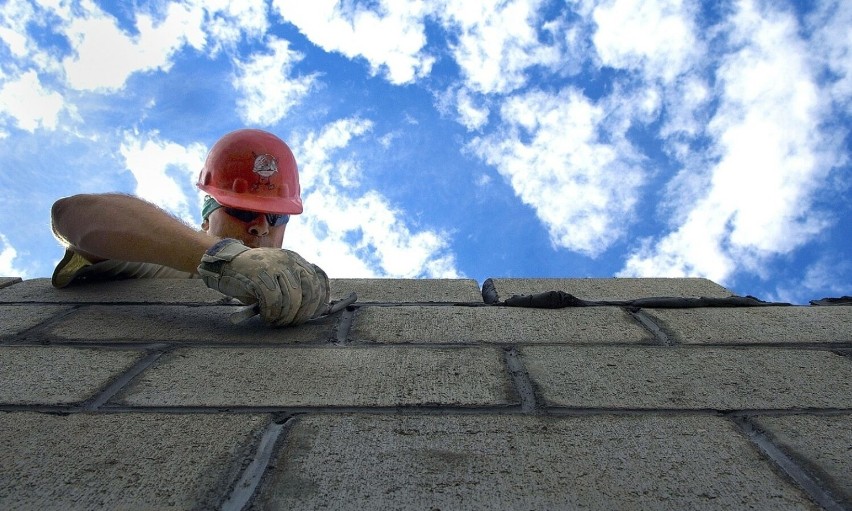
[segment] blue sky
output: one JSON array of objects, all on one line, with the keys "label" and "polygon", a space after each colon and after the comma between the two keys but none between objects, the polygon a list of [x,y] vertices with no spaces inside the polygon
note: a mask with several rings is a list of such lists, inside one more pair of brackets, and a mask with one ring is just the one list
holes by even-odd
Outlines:
[{"label": "blue sky", "polygon": [[141,195],[195,226],[200,222],[200,195],[193,185],[208,148],[225,132],[245,126],[269,129],[290,143],[299,164],[306,212],[289,224],[284,245],[323,267],[333,277],[467,277],[481,282],[490,277],[707,277],[740,294],[794,302],[852,293],[850,217],[852,90],[852,3],[843,1],[756,1],[620,0],[598,1],[495,0],[263,1],[110,2],[6,0],[0,14],[0,274],[28,278],[48,277],[62,252],[49,230],[49,207],[57,197],[79,193],[118,191]]}]

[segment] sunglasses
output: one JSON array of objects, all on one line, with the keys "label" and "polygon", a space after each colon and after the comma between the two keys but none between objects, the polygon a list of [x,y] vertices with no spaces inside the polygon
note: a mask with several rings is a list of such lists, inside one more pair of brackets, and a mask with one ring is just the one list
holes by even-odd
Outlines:
[{"label": "sunglasses", "polygon": [[232,208],[223,207],[224,211],[229,215],[237,219],[247,223],[253,221],[261,215],[265,215],[268,223],[270,226],[275,227],[285,225],[289,220],[290,216],[287,214],[262,213]]}]

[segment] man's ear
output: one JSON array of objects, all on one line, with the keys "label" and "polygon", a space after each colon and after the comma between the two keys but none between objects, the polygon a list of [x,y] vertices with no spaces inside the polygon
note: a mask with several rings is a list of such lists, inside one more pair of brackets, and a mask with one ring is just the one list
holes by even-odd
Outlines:
[{"label": "man's ear", "polygon": [[209,230],[209,218],[205,218],[207,219],[204,219],[201,225],[201,229],[206,232]]}]

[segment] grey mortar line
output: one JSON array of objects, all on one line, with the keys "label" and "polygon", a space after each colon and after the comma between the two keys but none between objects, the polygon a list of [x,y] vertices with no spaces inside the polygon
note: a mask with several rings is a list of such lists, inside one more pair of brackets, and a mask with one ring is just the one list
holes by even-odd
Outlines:
[{"label": "grey mortar line", "polygon": [[10,287],[15,284],[21,283],[24,280],[20,277],[8,277],[8,281],[4,283],[0,282],[0,289]]},{"label": "grey mortar line", "polygon": [[[292,341],[282,344],[279,340],[257,341],[230,340],[212,341],[195,338],[176,338],[162,341],[175,349],[205,348],[216,349],[241,348],[310,349],[331,349],[340,348],[339,342],[349,347],[370,348],[400,347],[423,348],[468,348],[493,347],[506,349],[517,343],[510,341],[484,341],[480,340],[439,342],[407,341],[382,342],[363,339],[347,339],[339,341],[339,325],[330,329],[331,333],[325,339]],[[656,339],[644,341],[626,341],[542,342],[528,343],[527,346],[560,348],[564,347],[579,348],[600,347],[623,348],[666,348],[675,347],[683,349],[730,348],[734,349],[753,348],[768,348],[790,350],[831,352],[840,356],[852,358],[852,342],[702,342],[678,343],[674,345],[662,345]],[[83,338],[61,338],[53,336],[45,336],[44,340],[36,343],[16,340],[12,338],[0,339],[0,347],[29,347],[48,346],[83,348],[118,349],[143,349],[152,345],[151,340],[91,340]]]},{"label": "grey mortar line", "polygon": [[[82,308],[80,305],[72,305],[66,310],[60,311],[53,314],[49,317],[33,326],[25,329],[17,333],[7,337],[8,340],[26,341],[29,336],[39,334],[47,330]],[[51,304],[57,306],[62,306],[67,304],[57,303],[59,304]]]},{"label": "grey mortar line", "polygon": [[452,301],[420,301],[398,302],[373,302],[359,301],[348,307],[355,308],[366,307],[388,308],[403,307],[430,307],[439,308],[444,307],[448,308],[455,307],[466,307],[470,308],[491,307],[487,304],[476,302]]},{"label": "grey mortar line", "polygon": [[787,454],[771,440],[769,436],[754,425],[750,418],[745,416],[739,416],[730,418],[751,442],[782,471],[789,477],[816,503],[827,511],[843,511],[844,507],[832,496],[831,492],[824,488],[797,463],[795,459]]},{"label": "grey mortar line", "polygon": [[93,411],[97,410],[106,403],[140,374],[151,366],[163,355],[168,351],[169,345],[163,344],[157,344],[149,347],[151,350],[130,368],[114,380],[96,396],[88,401],[83,403],[82,408],[83,411]]},{"label": "grey mortar line", "polygon": [[504,349],[504,357],[510,378],[519,397],[521,402],[521,411],[525,413],[535,413],[539,407],[534,385],[517,351],[517,347],[511,346]]},{"label": "grey mortar line", "polygon": [[637,320],[648,331],[649,331],[660,344],[666,346],[672,346],[678,344],[669,337],[663,329],[648,315],[640,309],[626,308],[624,310],[631,316]]},{"label": "grey mortar line", "polygon": [[[96,412],[102,414],[144,413],[159,414],[282,414],[286,416],[306,414],[364,414],[387,415],[505,415],[527,414],[513,405],[485,405],[481,406],[467,405],[385,405],[381,406],[365,405],[341,406],[326,405],[312,406],[265,406],[229,405],[137,406],[118,404],[107,404],[93,411],[84,410],[78,405],[0,404],[0,412],[13,413],[27,412],[65,415]],[[779,417],[807,414],[817,416],[836,416],[852,414],[852,408],[834,408],[746,409],[734,411],[725,411],[707,408],[659,408],[573,407],[549,406],[546,414],[556,417],[566,416],[611,415],[670,415],[703,416],[709,415],[732,418],[757,415]]]},{"label": "grey mortar line", "polygon": [[846,349],[840,348],[842,349],[838,349],[830,350],[834,353],[842,357],[852,360],[852,349]]},{"label": "grey mortar line", "polygon": [[219,510],[226,511],[240,511],[245,508],[253,497],[268,467],[276,444],[284,432],[289,429],[295,417],[289,417],[281,423],[272,421],[262,435],[253,457],[221,505]]},{"label": "grey mortar line", "polygon": [[343,310],[339,319],[336,330],[336,336],[335,340],[338,345],[347,344],[349,334],[353,324],[357,307],[350,306]]}]

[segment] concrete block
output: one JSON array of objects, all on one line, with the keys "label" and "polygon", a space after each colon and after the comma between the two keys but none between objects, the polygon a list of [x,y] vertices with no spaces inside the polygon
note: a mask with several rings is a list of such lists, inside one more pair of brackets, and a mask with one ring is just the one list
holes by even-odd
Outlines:
[{"label": "concrete block", "polygon": [[391,279],[330,279],[331,299],[336,300],[346,297],[353,291],[357,293],[359,303],[379,302],[384,303],[419,302],[482,302],[481,294],[477,282],[471,279]]},{"label": "concrete block", "polygon": [[37,404],[46,405],[79,403],[91,397],[115,378],[131,367],[141,356],[141,352],[125,350],[91,349],[74,348],[70,347],[2,346],[0,350],[0,403],[9,404]]},{"label": "concrete block", "polygon": [[514,509],[817,509],[805,495],[771,466],[728,421],[716,417],[650,415],[562,417],[445,415],[441,416],[311,415],[300,417],[287,436],[278,458],[255,502],[256,509],[458,509],[475,510]]},{"label": "concrete block", "polygon": [[826,342],[852,342],[852,307],[797,307],[755,307],[676,309],[646,309],[645,311],[654,317],[659,325],[676,340],[683,343],[787,343]]},{"label": "concrete block", "polygon": [[539,279],[513,278],[491,278],[500,300],[505,300],[516,294],[521,295],[529,295],[552,291],[562,291],[586,300],[628,300],[651,297],[713,297],[724,298],[734,294],[730,291],[709,280],[701,278],[561,278]]},{"label": "concrete block", "polygon": [[232,303],[231,299],[206,287],[200,279],[134,279],[106,282],[96,282],[56,289],[50,283],[50,279],[42,278],[24,281],[11,287],[0,289],[0,303],[24,302],[107,303],[194,303],[215,304]]},{"label": "concrete block", "polygon": [[578,408],[702,409],[729,410],[754,409],[852,408],[852,363],[845,357],[828,351],[758,348],[733,349],[729,348],[655,347],[530,347],[520,349],[526,367],[548,405]]},{"label": "concrete block", "polygon": [[242,306],[163,306],[159,305],[127,306],[87,306],[59,322],[50,330],[51,334],[67,340],[133,342],[177,341],[288,343],[311,342],[325,342],[336,337],[336,325],[339,319],[339,315],[319,319],[294,327],[274,328],[267,326],[258,315],[234,326],[230,321],[230,314],[242,310]]},{"label": "concrete block", "polygon": [[0,289],[10,286],[17,283],[19,283],[23,280],[19,277],[0,277]]},{"label": "concrete block", "polygon": [[844,508],[852,509],[852,414],[817,416],[816,415],[762,416],[752,417],[752,421],[760,428],[768,433],[775,443],[805,466],[806,471],[820,482],[822,486],[830,490],[834,497]]},{"label": "concrete block", "polygon": [[28,306],[16,305],[0,305],[0,315],[3,319],[0,323],[0,336],[11,336],[33,327],[57,314],[65,312],[71,309],[71,307],[56,305],[32,305]]},{"label": "concrete block", "polygon": [[135,381],[132,387],[117,399],[123,403],[138,406],[383,406],[438,404],[466,406],[517,403],[505,373],[501,350],[489,348],[471,349],[421,349],[386,347],[358,348],[257,348],[250,349],[222,348],[180,349],[162,358]]},{"label": "concrete block", "polygon": [[0,448],[4,454],[0,459],[0,509],[76,510],[109,509],[216,509],[245,459],[251,454],[254,438],[269,420],[265,416],[205,414],[190,415],[168,414],[75,414],[67,416],[27,413],[0,413]]},{"label": "concrete block", "polygon": [[606,343],[623,342],[646,343],[653,342],[653,337],[635,319],[618,307],[602,307],[551,309],[536,309],[488,306],[473,307],[425,306],[399,306],[395,307],[362,307],[357,311],[350,336],[352,340],[383,343],[421,342],[426,343],[458,343],[481,342],[508,343]]}]

